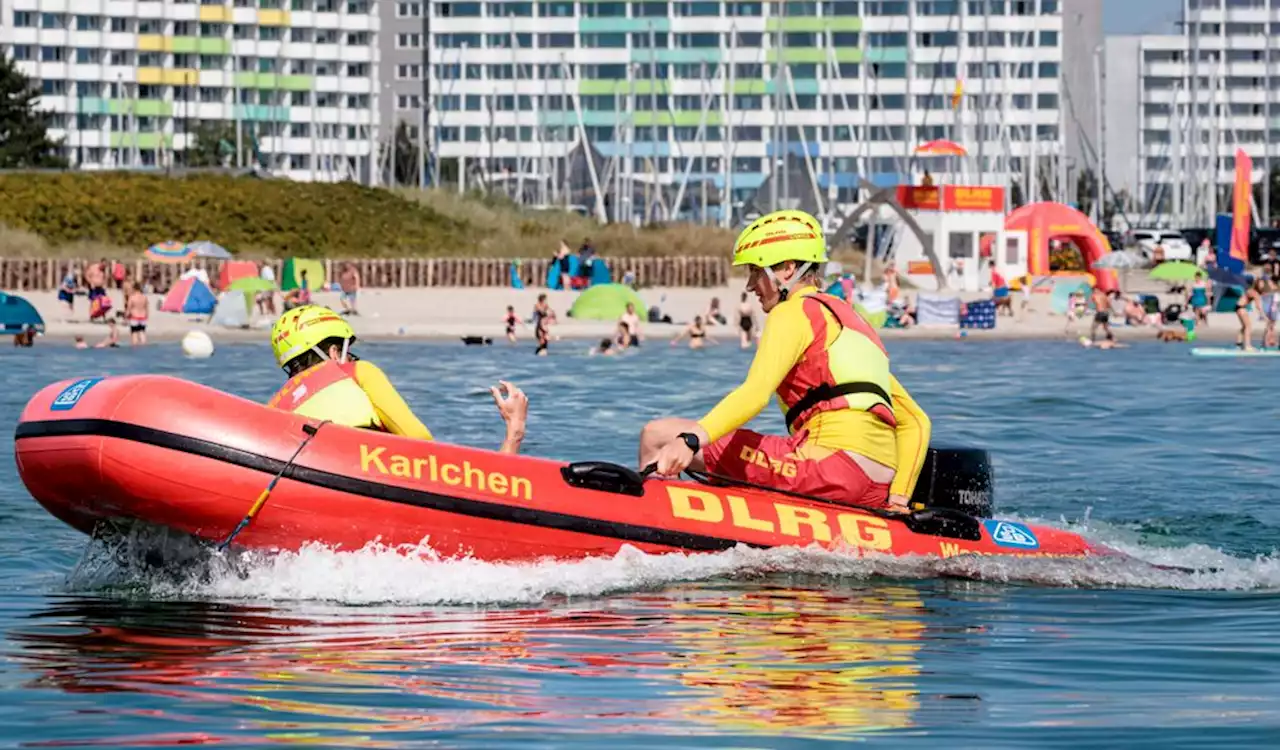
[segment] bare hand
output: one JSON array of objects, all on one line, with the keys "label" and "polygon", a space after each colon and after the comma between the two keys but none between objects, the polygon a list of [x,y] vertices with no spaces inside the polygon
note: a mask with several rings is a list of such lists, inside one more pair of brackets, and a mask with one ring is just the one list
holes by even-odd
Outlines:
[{"label": "bare hand", "polygon": [[656,473],[661,476],[672,477],[677,476],[688,467],[694,458],[694,454],[683,440],[675,439],[668,443],[659,451],[655,460],[657,466]]},{"label": "bare hand", "polygon": [[900,513],[911,513],[908,497],[900,495],[891,495],[888,499],[889,504],[887,510],[891,512]]},{"label": "bare hand", "polygon": [[491,388],[491,394],[498,409],[505,422],[510,426],[523,426],[526,420],[528,411],[528,400],[524,393],[512,383],[505,381],[499,381],[499,385]]}]

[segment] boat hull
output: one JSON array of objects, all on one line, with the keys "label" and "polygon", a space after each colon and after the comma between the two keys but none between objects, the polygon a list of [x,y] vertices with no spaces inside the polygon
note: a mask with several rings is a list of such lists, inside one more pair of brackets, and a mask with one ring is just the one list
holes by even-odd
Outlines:
[{"label": "boat hull", "polygon": [[654,479],[608,491],[575,482],[562,463],[324,424],[287,470],[286,465],[313,421],[177,378],[145,375],[59,382],[36,393],[24,410],[14,439],[19,473],[32,496],[57,518],[87,534],[101,521],[144,521],[215,542],[226,538],[277,471],[286,472],[255,520],[236,539],[236,544],[250,549],[295,550],[311,542],[349,551],[374,543],[393,547],[426,545],[443,557],[468,556],[491,561],[612,555],[628,544],[652,553],[717,551],[741,545],[764,547],[813,544],[860,553],[950,556],[961,554],[1078,557],[1107,552],[1066,530],[965,516],[964,531],[923,533],[900,520],[837,505],[761,491]]}]

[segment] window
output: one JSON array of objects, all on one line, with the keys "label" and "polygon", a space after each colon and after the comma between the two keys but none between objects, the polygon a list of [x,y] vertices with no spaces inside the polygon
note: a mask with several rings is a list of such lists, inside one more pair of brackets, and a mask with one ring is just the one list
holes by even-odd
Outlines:
[{"label": "window", "polygon": [[422,2],[398,2],[396,6],[396,16],[399,18],[413,18],[422,16]]},{"label": "window", "polygon": [[1058,109],[1058,95],[1055,93],[1039,93],[1037,96],[1037,108],[1043,110],[1054,110]]},{"label": "window", "polygon": [[422,71],[422,66],[418,64],[401,64],[396,66],[396,78],[400,80],[417,80],[421,79]]},{"label": "window", "polygon": [[1054,47],[1058,46],[1058,32],[1051,30],[1041,30],[1039,36],[1039,42],[1041,47]]},{"label": "window", "polygon": [[957,46],[958,42],[958,32],[922,32],[917,34],[917,46],[924,47],[950,47]]},{"label": "window", "polygon": [[720,16],[721,2],[677,2],[675,7],[677,15],[689,17],[716,17]]},{"label": "window", "polygon": [[627,4],[624,2],[582,2],[580,4],[583,17],[626,17],[627,13]]},{"label": "window", "polygon": [[959,3],[955,0],[918,0],[917,7],[919,15],[926,16],[947,16],[958,15],[959,11]]},{"label": "window", "polygon": [[422,33],[402,33],[396,35],[396,49],[419,49],[422,45]]},{"label": "window", "polygon": [[1055,62],[1038,62],[1037,74],[1039,78],[1057,78],[1059,74],[1059,65]]}]

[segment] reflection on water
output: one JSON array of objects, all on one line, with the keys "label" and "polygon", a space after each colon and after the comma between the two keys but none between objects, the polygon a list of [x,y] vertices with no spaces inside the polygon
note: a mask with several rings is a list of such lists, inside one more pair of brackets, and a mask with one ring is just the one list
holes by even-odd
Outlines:
[{"label": "reflection on water", "polygon": [[853,595],[801,590],[745,591],[714,601],[695,600],[674,602],[670,605],[679,622],[670,639],[681,649],[684,668],[675,668],[676,677],[683,685],[707,689],[683,711],[688,718],[734,730],[830,732],[909,727],[919,703],[914,678],[921,669],[915,659],[927,626],[920,620],[924,606],[913,588],[886,587],[862,591]]},{"label": "reflection on water", "polygon": [[[68,693],[133,693],[151,697],[142,713],[169,726],[198,722],[211,710],[230,711],[239,719],[219,734],[277,742],[306,742],[319,735],[346,745],[395,745],[394,734],[450,731],[519,721],[554,726],[557,732],[772,733],[845,736],[865,730],[910,727],[919,702],[914,678],[921,671],[915,657],[926,635],[923,604],[914,588],[884,586],[837,593],[791,588],[689,588],[586,605],[536,609],[446,610],[426,614],[395,608],[308,607],[295,615],[278,609],[205,603],[108,602],[71,598],[36,614],[7,635],[19,646],[14,656],[34,678],[26,687],[52,687]],[[135,701],[112,701],[109,713],[136,714]],[[56,727],[44,744],[69,742]],[[113,744],[135,744],[138,737],[119,737]]]}]

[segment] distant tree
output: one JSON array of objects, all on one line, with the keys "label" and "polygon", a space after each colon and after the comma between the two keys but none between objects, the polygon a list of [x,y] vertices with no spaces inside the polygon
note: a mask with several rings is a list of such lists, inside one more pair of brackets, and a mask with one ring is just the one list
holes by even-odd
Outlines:
[{"label": "distant tree", "polygon": [[50,138],[47,131],[53,114],[37,107],[41,95],[32,82],[7,54],[0,53],[0,168],[67,168],[68,162],[60,153],[63,144]]},{"label": "distant tree", "polygon": [[[227,121],[203,121],[194,130],[194,142],[182,153],[187,167],[228,167],[235,166],[236,136],[234,123]],[[253,149],[252,140],[246,132],[241,139],[242,164],[249,165],[253,160]]]},{"label": "distant tree", "polygon": [[391,160],[395,182],[400,186],[408,185],[417,186],[419,182],[419,150],[416,137],[411,133],[408,123],[402,120],[397,125],[393,135],[393,139]]},{"label": "distant tree", "polygon": [[1098,182],[1095,172],[1091,169],[1085,169],[1080,172],[1077,179],[1076,192],[1076,202],[1081,212],[1091,217],[1096,201]]}]

